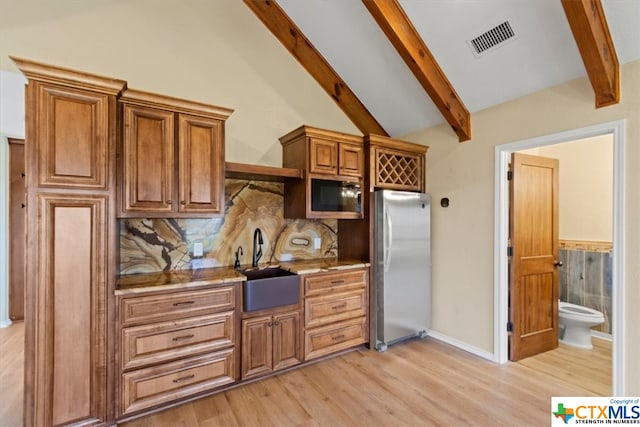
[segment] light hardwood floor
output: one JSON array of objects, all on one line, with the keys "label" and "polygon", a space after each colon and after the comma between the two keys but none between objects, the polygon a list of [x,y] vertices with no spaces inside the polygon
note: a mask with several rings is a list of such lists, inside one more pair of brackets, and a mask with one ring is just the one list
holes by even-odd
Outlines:
[{"label": "light hardwood floor", "polygon": [[[596,348],[590,352],[561,345],[559,349],[516,363],[497,365],[433,339],[428,338],[399,344],[382,353],[363,349],[288,372],[124,424],[128,427],[197,426],[347,426],[370,425],[393,426],[510,426],[514,425],[533,426],[548,425],[550,421],[550,397],[556,395],[610,395],[610,343],[595,339]],[[21,345],[24,326],[17,324],[0,331],[0,425],[6,427],[21,426],[22,356]]]}]

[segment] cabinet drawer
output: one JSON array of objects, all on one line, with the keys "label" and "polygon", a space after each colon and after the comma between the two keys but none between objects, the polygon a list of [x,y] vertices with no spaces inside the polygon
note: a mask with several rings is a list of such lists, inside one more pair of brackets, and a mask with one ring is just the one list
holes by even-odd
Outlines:
[{"label": "cabinet drawer", "polygon": [[226,311],[235,309],[236,302],[235,287],[231,286],[194,291],[184,291],[167,294],[126,298],[121,299],[121,321],[124,326],[136,323],[146,323],[163,320],[208,314],[215,312]]},{"label": "cabinet drawer", "polygon": [[309,275],[304,278],[305,292],[305,296],[311,296],[331,292],[342,292],[354,289],[364,288],[367,280],[367,274],[365,269],[353,270],[335,273],[319,274]]},{"label": "cabinet drawer", "polygon": [[346,321],[305,331],[305,360],[309,360],[351,347],[366,342],[366,316],[360,318]]},{"label": "cabinet drawer", "polygon": [[164,362],[202,352],[216,350],[234,345],[234,311],[186,319],[125,328],[122,331],[122,370],[145,366],[150,364]]},{"label": "cabinet drawer", "polygon": [[324,325],[338,321],[359,317],[365,315],[367,306],[365,289],[360,289],[351,292],[331,294],[306,298],[305,303],[305,326],[308,328]]},{"label": "cabinet drawer", "polygon": [[225,350],[179,361],[133,371],[122,374],[121,415],[168,402],[234,382],[237,376],[234,349]]}]

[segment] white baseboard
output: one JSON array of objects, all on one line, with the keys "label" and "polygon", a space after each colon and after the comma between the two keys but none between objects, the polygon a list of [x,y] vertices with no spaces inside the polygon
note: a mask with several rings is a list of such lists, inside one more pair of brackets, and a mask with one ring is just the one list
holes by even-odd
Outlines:
[{"label": "white baseboard", "polygon": [[0,320],[0,328],[4,328],[9,327],[12,323],[13,322],[9,319],[3,319],[5,320]]},{"label": "white baseboard", "polygon": [[433,330],[427,330],[427,336],[431,337],[451,345],[465,351],[490,361],[495,362],[495,358],[494,354],[485,350],[475,347],[463,342]]},{"label": "white baseboard", "polygon": [[609,334],[604,332],[593,330],[591,330],[591,336],[594,337],[605,340],[612,341],[613,341],[613,339],[612,334]]}]

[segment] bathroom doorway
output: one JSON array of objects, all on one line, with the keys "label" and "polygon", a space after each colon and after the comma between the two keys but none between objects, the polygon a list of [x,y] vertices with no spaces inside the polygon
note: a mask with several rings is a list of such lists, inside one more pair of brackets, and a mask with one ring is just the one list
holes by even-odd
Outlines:
[{"label": "bathroom doorway", "polygon": [[[560,191],[561,200],[564,191],[574,201],[564,201],[560,219],[560,244],[566,249],[560,253],[564,258],[563,263],[569,260],[571,247],[578,250],[585,249],[579,245],[593,246],[593,258],[598,274],[604,275],[609,274],[609,278],[602,276],[596,287],[603,293],[596,295],[577,295],[578,286],[567,287],[568,276],[563,278],[564,282],[560,288],[560,297],[588,304],[598,300],[597,310],[605,313],[606,320],[602,333],[613,337],[612,356],[612,395],[620,394],[623,389],[622,343],[623,329],[622,279],[624,257],[623,252],[623,179],[624,121],[619,121],[503,145],[496,147],[496,263],[496,284],[495,301],[497,310],[494,321],[496,338],[494,346],[496,361],[503,363],[507,361],[509,336],[506,327],[508,319],[508,259],[507,255],[509,218],[508,212],[509,196],[506,176],[512,153],[528,150],[529,154],[555,158],[554,152],[570,151],[569,147],[589,149],[589,140],[604,138],[612,152],[608,159],[601,158],[601,166],[608,161],[610,197],[605,201],[597,189],[592,187],[573,190],[570,185]],[[589,212],[593,211],[592,207],[609,207],[607,220],[588,218],[585,206],[589,207]],[[567,217],[568,204],[577,203],[578,218]],[[583,232],[591,219],[598,224],[600,229]],[[586,164],[582,173],[591,175],[587,178],[593,178],[594,171],[590,171]],[[575,179],[574,185],[580,184],[580,180],[589,181],[584,175]],[[602,281],[608,279],[610,284],[608,289]],[[594,294],[593,287],[586,290]],[[604,261],[607,272],[602,270]],[[612,252],[616,256],[607,258]],[[581,277],[586,278],[584,270]],[[602,233],[607,229],[610,234]],[[559,164],[561,172],[563,162]],[[608,251],[608,255],[600,255]]]}]

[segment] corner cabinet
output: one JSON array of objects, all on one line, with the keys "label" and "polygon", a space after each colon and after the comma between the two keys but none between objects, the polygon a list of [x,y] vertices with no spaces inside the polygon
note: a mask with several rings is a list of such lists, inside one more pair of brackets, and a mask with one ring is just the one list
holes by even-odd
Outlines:
[{"label": "corner cabinet", "polygon": [[190,217],[223,215],[224,206],[224,123],[233,110],[129,89],[125,91],[119,101],[122,109],[122,130],[120,186],[120,217]]},{"label": "corner cabinet", "polygon": [[285,218],[317,218],[358,219],[363,218],[363,211],[336,210],[332,211],[314,210],[312,204],[313,180],[345,182],[352,188],[361,189],[365,174],[365,155],[362,137],[339,132],[315,128],[307,126],[301,126],[280,138],[283,151],[283,167],[298,169],[305,171],[303,180],[285,180]]},{"label": "corner cabinet", "polygon": [[116,98],[127,84],[123,81],[79,72],[16,58],[12,58],[28,80],[26,95],[26,147],[27,225],[25,309],[25,355],[24,422],[25,427],[59,425],[109,425],[114,418],[113,331],[113,277],[115,273],[115,198]]},{"label": "corner cabinet", "polygon": [[369,152],[370,168],[370,188],[380,188],[420,192],[425,192],[426,160],[426,154],[428,147],[417,144],[377,135],[369,134],[364,139]]}]

